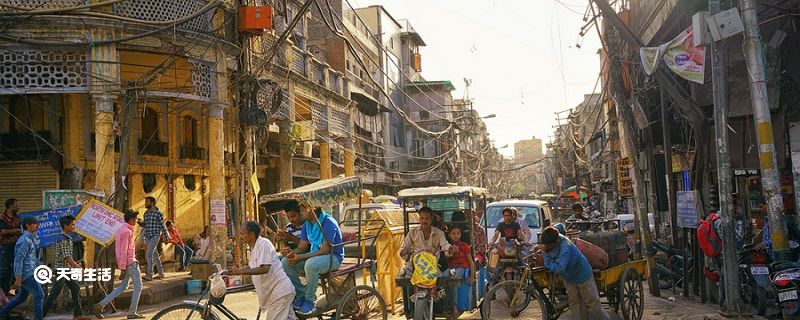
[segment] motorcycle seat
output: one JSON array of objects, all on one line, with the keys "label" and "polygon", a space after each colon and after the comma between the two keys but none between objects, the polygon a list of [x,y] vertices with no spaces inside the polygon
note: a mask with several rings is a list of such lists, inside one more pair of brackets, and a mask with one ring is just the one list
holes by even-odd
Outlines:
[{"label": "motorcycle seat", "polygon": [[773,272],[785,270],[795,268],[800,268],[800,263],[796,262],[784,261],[780,261],[782,262],[774,262],[770,264],[770,268]]}]

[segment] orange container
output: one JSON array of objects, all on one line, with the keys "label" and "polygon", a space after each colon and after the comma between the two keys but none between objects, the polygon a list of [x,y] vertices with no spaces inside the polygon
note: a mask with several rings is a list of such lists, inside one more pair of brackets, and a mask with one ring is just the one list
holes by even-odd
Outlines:
[{"label": "orange container", "polygon": [[239,6],[239,31],[241,32],[255,34],[262,34],[264,30],[272,28],[272,7],[268,6]]}]

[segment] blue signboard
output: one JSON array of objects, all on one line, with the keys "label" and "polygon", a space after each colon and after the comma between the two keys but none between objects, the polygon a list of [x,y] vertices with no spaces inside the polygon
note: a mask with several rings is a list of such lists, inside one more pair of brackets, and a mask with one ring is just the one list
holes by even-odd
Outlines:
[{"label": "blue signboard", "polygon": [[80,211],[82,206],[80,205],[70,207],[36,211],[21,213],[19,215],[21,220],[27,217],[32,216],[37,218],[39,228],[37,234],[40,241],[39,248],[45,248],[54,245],[61,239],[62,231],[59,221],[62,217],[69,215],[75,217]]},{"label": "blue signboard", "polygon": [[677,191],[677,215],[678,219],[677,223],[679,228],[697,228],[699,223],[698,214],[698,195],[697,191]]}]

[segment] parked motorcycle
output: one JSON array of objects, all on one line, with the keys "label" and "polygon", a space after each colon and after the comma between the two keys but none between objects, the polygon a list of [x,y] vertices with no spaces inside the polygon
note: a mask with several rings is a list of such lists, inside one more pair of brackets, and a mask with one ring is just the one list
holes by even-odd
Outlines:
[{"label": "parked motorcycle", "polygon": [[[685,282],[691,283],[691,278],[687,279],[684,279],[684,267],[683,252],[680,250],[666,243],[653,240],[652,244],[657,253],[662,251],[664,254],[656,257],[656,270],[658,274],[661,289],[668,289],[672,287],[673,283],[678,287],[682,287]],[[688,255],[686,263],[689,269],[689,277],[691,277],[693,269],[692,257]]]},{"label": "parked motorcycle", "polygon": [[790,262],[777,262],[769,266],[774,272],[770,275],[770,281],[777,293],[776,299],[782,313],[784,319],[800,319],[798,300],[798,291],[800,288],[800,263]]},{"label": "parked motorcycle", "polygon": [[741,283],[740,290],[740,294],[744,302],[751,306],[751,313],[761,316],[765,315],[768,296],[768,291],[772,291],[769,276],[769,265],[772,261],[769,255],[762,249],[758,249],[752,246],[745,246],[739,256],[738,262],[739,270],[739,278]]}]

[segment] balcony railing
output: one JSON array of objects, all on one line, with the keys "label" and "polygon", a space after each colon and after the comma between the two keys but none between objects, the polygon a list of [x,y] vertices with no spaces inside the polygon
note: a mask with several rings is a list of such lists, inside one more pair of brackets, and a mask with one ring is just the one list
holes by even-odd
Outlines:
[{"label": "balcony railing", "polygon": [[181,159],[204,160],[206,159],[206,149],[194,146],[181,146],[179,156]]},{"label": "balcony railing", "polygon": [[331,73],[329,74],[328,83],[328,88],[333,91],[339,93],[341,93],[340,88],[340,84],[339,84],[341,77],[338,73]]},{"label": "balcony railing", "polygon": [[[127,0],[113,4],[113,14],[124,17],[147,21],[158,22],[171,21],[181,19],[196,14],[202,10],[209,2],[200,0]],[[211,9],[202,13],[198,16],[179,25],[180,27],[194,31],[201,32],[209,32],[212,28],[212,21],[215,10]]]},{"label": "balcony railing", "polygon": [[166,157],[169,153],[169,148],[167,142],[162,142],[153,140],[139,139],[138,150],[141,155],[146,155]]},{"label": "balcony railing", "polygon": [[296,73],[297,73],[303,76],[307,76],[306,69],[306,61],[304,53],[298,48],[292,46],[292,57],[291,70]]},{"label": "balcony railing", "polygon": [[325,86],[324,71],[323,65],[315,60],[312,60],[312,81],[320,85]]}]

